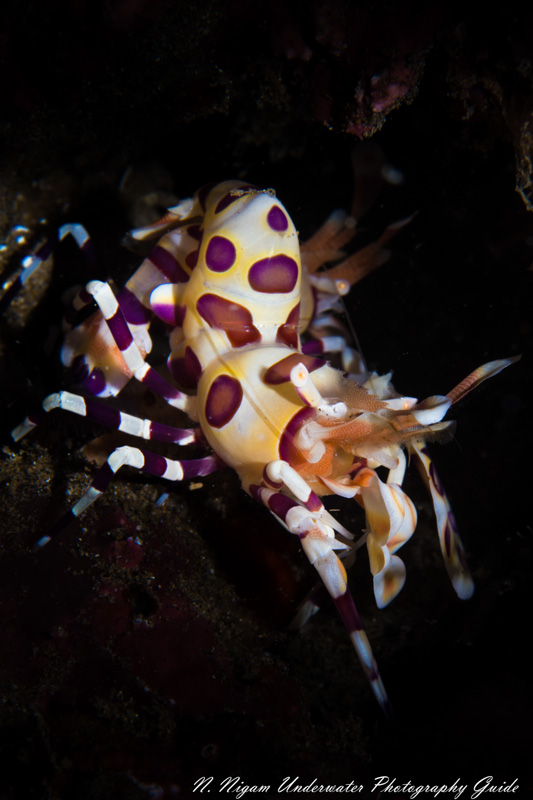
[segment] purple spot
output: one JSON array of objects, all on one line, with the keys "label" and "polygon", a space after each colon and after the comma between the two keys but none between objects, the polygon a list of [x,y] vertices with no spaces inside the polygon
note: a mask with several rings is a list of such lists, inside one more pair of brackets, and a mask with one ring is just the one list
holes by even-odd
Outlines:
[{"label": "purple spot", "polygon": [[210,426],[216,428],[221,428],[230,422],[238,410],[241,404],[243,396],[243,391],[239,381],[235,378],[226,374],[222,374],[215,378],[209,389],[205,407],[206,419]]},{"label": "purple spot", "polygon": [[298,330],[299,322],[300,302],[290,312],[285,323],[279,326],[276,335],[276,342],[284,344],[294,349],[299,349],[299,343]]},{"label": "purple spot", "polygon": [[236,259],[236,249],[232,242],[227,238],[220,236],[213,236],[209,242],[206,252],[205,258],[207,266],[213,271],[220,272],[224,272],[231,268]]},{"label": "purple spot", "polygon": [[297,262],[292,258],[283,254],[279,254],[262,259],[254,263],[248,272],[248,280],[251,287],[256,291],[264,293],[287,293],[292,291],[295,287],[298,279],[299,269]]},{"label": "purple spot", "polygon": [[273,205],[267,216],[267,222],[270,228],[278,232],[286,231],[288,227],[288,220],[286,215],[279,206]]},{"label": "purple spot", "polygon": [[251,312],[245,307],[234,302],[210,293],[206,293],[199,298],[196,305],[197,310],[200,315],[211,327],[224,330],[230,342],[233,347],[240,347],[261,341],[261,334],[254,325]]},{"label": "purple spot", "polygon": [[150,321],[152,315],[150,310],[146,308],[132,291],[125,286],[117,295],[117,300],[122,311],[127,321],[133,324],[145,324]]},{"label": "purple spot", "polygon": [[290,381],[290,374],[292,370],[297,364],[301,363],[311,372],[325,365],[325,362],[321,359],[299,353],[292,353],[274,364],[268,369],[263,377],[263,381],[268,385],[278,385]]},{"label": "purple spot", "polygon": [[199,247],[193,250],[186,256],[185,261],[186,265],[192,270],[197,265],[199,252]]},{"label": "purple spot", "polygon": [[90,372],[84,379],[82,382],[83,387],[92,395],[99,395],[106,387],[106,382],[103,370],[97,367]]}]

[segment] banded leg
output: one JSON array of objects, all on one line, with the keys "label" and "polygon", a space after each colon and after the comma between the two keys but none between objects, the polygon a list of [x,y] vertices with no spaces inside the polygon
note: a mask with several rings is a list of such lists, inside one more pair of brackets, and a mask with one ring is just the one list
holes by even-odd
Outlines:
[{"label": "banded leg", "polygon": [[[165,284],[172,286],[175,294],[179,294],[187,284],[198,251],[200,234],[199,225],[192,224],[196,218],[183,219],[175,214],[186,211],[192,201],[184,201],[171,215],[175,221],[170,231],[163,236],[116,295],[117,302],[127,322],[137,347],[144,356],[151,351],[152,343],[149,331],[154,314],[161,311],[152,302],[152,294],[155,288]],[[68,332],[61,354],[63,363],[72,369],[75,382],[82,384],[87,392],[99,396],[116,396],[132,377],[100,311],[97,311],[80,325],[72,329],[77,312],[86,305],[93,302],[93,296],[83,287],[75,297],[64,318],[64,328]],[[172,313],[172,318],[163,320],[174,326],[181,325],[181,320]],[[178,312],[174,305],[171,310]]]},{"label": "banded leg", "polygon": [[301,351],[307,355],[326,355],[337,353],[340,355],[343,371],[347,373],[351,379],[358,383],[364,383],[368,376],[367,368],[361,355],[357,350],[347,344],[346,337],[339,335],[323,335],[318,331],[313,331],[313,339],[308,339],[302,343]]},{"label": "banded leg", "polygon": [[375,696],[386,716],[392,716],[392,709],[369,642],[348,586],[345,568],[334,550],[345,550],[347,546],[336,539],[332,527],[323,521],[324,517],[320,516],[280,492],[263,487],[251,486],[250,490],[253,496],[269,509],[291,533],[298,535],[306,556],[319,574],[325,587],[333,599],[338,612],[347,630],[354,648]]},{"label": "banded leg", "polygon": [[[65,335],[71,331],[74,325],[77,316],[80,311],[88,305],[93,304],[93,298],[86,291],[84,287],[76,290],[77,286],[67,293],[66,300],[67,306],[64,312],[63,317],[62,328]],[[77,291],[73,298],[69,300],[72,291],[73,291]]]},{"label": "banded leg", "polygon": [[[429,489],[432,499],[436,519],[441,550],[449,577],[458,596],[462,599],[469,599],[474,591],[474,584],[467,564],[463,546],[457,530],[454,516],[447,497],[427,448],[423,445],[410,445],[417,457],[417,463],[423,478]],[[488,378],[494,376],[510,365],[520,360],[520,356],[488,362],[472,372],[446,395],[451,405],[457,402]]]},{"label": "banded leg", "polygon": [[131,466],[143,472],[172,481],[180,481],[195,477],[206,476],[223,466],[222,462],[214,455],[203,458],[183,461],[172,460],[135,447],[127,446],[122,446],[113,451],[103,466],[98,472],[86,492],[75,504],[70,510],[65,513],[37,543],[34,549],[40,549],[78,517],[103,494],[120,468],[124,466]]},{"label": "banded leg", "polygon": [[138,347],[128,324],[109,285],[100,281],[91,281],[86,288],[88,293],[93,296],[100,309],[115,342],[128,369],[134,377],[164,399],[170,406],[186,411],[193,420],[196,416],[195,412],[196,400],[179,391],[153,369],[144,359]]},{"label": "banded leg", "polygon": [[296,470],[283,460],[277,460],[269,463],[265,468],[263,475],[264,482],[274,489],[278,490],[284,487],[293,494],[297,500],[313,517],[339,533],[352,544],[353,534],[338,522],[326,509],[318,496]]},{"label": "banded leg", "polygon": [[32,254],[25,257],[22,261],[22,272],[10,283],[0,301],[0,313],[3,312],[30,277],[49,258],[57,244],[69,235],[73,237],[77,245],[87,258],[93,259],[92,245],[88,233],[81,224],[66,224],[61,226],[55,235],[51,237]]},{"label": "banded leg", "polygon": [[151,240],[155,238],[160,238],[162,234],[179,227],[188,226],[195,224],[201,224],[203,218],[199,212],[198,203],[192,198],[187,198],[174,206],[167,208],[162,217],[156,221],[135,229],[129,231],[127,235],[127,239],[138,241],[142,241]]},{"label": "banded leg", "polygon": [[437,524],[440,546],[448,574],[454,588],[460,599],[469,599],[474,591],[474,584],[467,563],[463,546],[457,530],[455,519],[448,500],[435,468],[434,464],[426,447],[414,445],[413,449],[417,457],[417,463],[431,495]]},{"label": "banded leg", "polygon": [[320,355],[326,353],[341,353],[348,348],[346,340],[343,336],[332,336],[315,332],[313,339],[308,340],[302,344],[302,352],[305,354]]},{"label": "banded leg", "polygon": [[91,399],[64,391],[47,396],[43,401],[41,410],[26,417],[24,421],[11,432],[13,440],[18,441],[41,422],[46,413],[58,408],[93,420],[105,426],[146,440],[161,441],[175,444],[184,445],[198,441],[200,429],[182,429],[141,418],[122,412]]},{"label": "banded leg", "polygon": [[[308,620],[318,612],[322,606],[323,607],[327,597],[327,592],[322,581],[318,581],[301,603],[297,610],[288,627],[291,630],[299,630],[304,627]],[[350,548],[339,552],[339,557],[342,561],[347,571],[352,567],[355,562],[358,549],[365,544],[368,535],[364,534],[356,543],[350,543]]]},{"label": "banded leg", "polygon": [[[317,354],[323,353],[338,352],[341,357],[343,371],[347,373],[350,379],[362,385],[368,378],[368,370],[360,348],[356,333],[353,329],[348,330],[337,315],[332,313],[321,315],[313,319],[307,331],[308,339],[302,343],[302,352]],[[347,343],[349,339],[355,343],[355,348]]]}]

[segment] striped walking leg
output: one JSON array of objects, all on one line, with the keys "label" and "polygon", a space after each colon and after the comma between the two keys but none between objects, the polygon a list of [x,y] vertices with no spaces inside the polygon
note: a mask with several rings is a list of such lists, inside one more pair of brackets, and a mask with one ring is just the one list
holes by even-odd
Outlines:
[{"label": "striped walking leg", "polygon": [[182,461],[174,460],[131,446],[122,446],[113,451],[103,466],[98,472],[84,495],[76,502],[74,506],[61,517],[36,544],[34,549],[40,549],[78,517],[103,494],[120,468],[124,466],[130,466],[143,472],[172,481],[180,481],[195,477],[205,476],[217,470],[222,466],[222,462],[214,455],[202,458]]},{"label": "striped walking leg", "polygon": [[112,336],[120,351],[126,365],[134,377],[164,399],[169,404],[188,413],[194,420],[195,416],[196,399],[189,396],[179,391],[153,369],[144,359],[137,345],[134,340],[133,335],[113,293],[109,284],[99,281],[91,281],[86,288],[87,292],[93,296],[100,309]]},{"label": "striped walking leg", "polygon": [[334,551],[346,549],[349,545],[339,541],[335,537],[332,527],[323,521],[323,515],[317,515],[304,506],[280,492],[263,487],[251,486],[250,490],[253,496],[270,510],[290,532],[298,535],[306,555],[319,574],[325,587],[333,599],[338,612],[348,632],[352,643],[375,697],[386,716],[391,717],[392,709],[369,642],[348,586],[346,572],[342,563]]},{"label": "striped walking leg", "polygon": [[18,276],[11,281],[0,300],[0,314],[4,311],[28,280],[51,255],[58,243],[68,236],[72,236],[78,246],[85,256],[92,259],[92,244],[88,233],[81,224],[65,224],[32,254],[25,257],[22,262],[22,270]]},{"label": "striped walking leg", "polygon": [[42,409],[27,416],[23,422],[14,429],[11,434],[15,442],[22,438],[40,422],[46,413],[58,408],[82,416],[100,423],[105,426],[147,440],[163,441],[174,444],[184,445],[196,442],[200,432],[199,428],[182,429],[166,425],[147,419],[140,418],[120,411],[91,398],[87,398],[65,391],[61,391],[48,396],[43,400]]}]

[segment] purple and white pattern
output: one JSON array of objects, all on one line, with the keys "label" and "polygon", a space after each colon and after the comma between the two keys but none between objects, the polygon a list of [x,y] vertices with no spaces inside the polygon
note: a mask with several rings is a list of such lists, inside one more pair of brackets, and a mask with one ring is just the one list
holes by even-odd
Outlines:
[{"label": "purple and white pattern", "polygon": [[[402,589],[406,570],[397,552],[410,538],[416,526],[416,510],[401,487],[407,463],[405,449],[417,460],[432,496],[442,553],[453,587],[463,600],[472,594],[473,586],[451,508],[424,443],[449,428],[443,419],[450,406],[483,381],[517,359],[495,360],[477,369],[446,396],[433,396],[419,404],[415,398],[398,396],[388,377],[369,373],[359,353],[349,345],[338,313],[340,298],[362,277],[387,260],[385,246],[406,222],[389,226],[378,241],[347,257],[330,270],[316,274],[327,262],[342,260],[341,250],[353,237],[353,226],[346,215],[337,211],[301,249],[293,222],[273,193],[237,180],[205,186],[192,198],[168,210],[161,220],[130,233],[135,240],[160,239],[117,295],[108,283],[93,280],[77,293],[65,315],[66,339],[61,358],[90,397],[63,391],[52,394],[11,433],[18,442],[50,412],[59,408],[139,439],[166,443],[170,448],[194,443],[212,450],[201,458],[178,460],[128,444],[114,449],[79,500],[37,541],[37,549],[45,545],[98,499],[124,465],[174,483],[209,474],[227,464],[237,469],[244,489],[296,536],[334,602],[374,694],[383,711],[390,717],[391,706],[348,584],[344,564],[362,545],[367,548],[377,604],[384,608]],[[130,380],[141,383],[175,410],[185,412],[197,426],[181,428],[122,412],[96,399],[119,394]],[[87,256],[91,254],[90,239],[81,225],[64,225],[56,236],[23,261],[23,272],[11,282],[0,301],[3,309],[50,255],[56,243],[70,234]],[[329,494],[358,502],[366,514],[365,530],[358,540],[327,511],[320,497]],[[168,378],[146,360],[152,348],[150,328],[154,315],[169,327]],[[74,326],[78,311],[93,303],[98,308],[82,325]],[[318,356],[337,353],[344,371],[333,368]],[[317,610],[313,602],[300,614],[303,621]],[[377,468],[389,472],[385,483],[378,474]]]}]

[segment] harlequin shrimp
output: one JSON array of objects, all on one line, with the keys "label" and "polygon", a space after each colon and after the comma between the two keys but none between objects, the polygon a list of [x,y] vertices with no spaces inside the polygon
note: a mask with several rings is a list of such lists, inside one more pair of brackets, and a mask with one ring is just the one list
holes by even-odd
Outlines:
[{"label": "harlequin shrimp", "polygon": [[[418,400],[397,394],[388,376],[368,372],[359,354],[347,344],[338,315],[342,295],[386,257],[385,245],[400,226],[390,226],[375,243],[345,259],[341,250],[354,235],[345,215],[336,212],[309,241],[301,245],[293,221],[272,190],[262,190],[237,180],[205,187],[170,210],[156,224],[131,232],[137,240],[158,241],[116,297],[109,283],[93,280],[75,296],[68,323],[82,307],[95,302],[99,309],[78,327],[71,327],[61,354],[64,365],[71,367],[89,398],[62,390],[45,398],[40,414],[28,416],[11,434],[16,441],[28,433],[44,414],[58,407],[140,438],[184,446],[194,442],[209,446],[211,452],[199,459],[170,459],[138,446],[120,446],[111,453],[83,496],[36,544],[40,548],[102,495],[120,468],[126,465],[172,482],[205,475],[227,465],[237,471],[245,491],[267,508],[299,542],[333,599],[378,702],[387,714],[390,709],[387,694],[347,583],[344,559],[366,544],[377,605],[382,609],[400,592],[405,580],[405,566],[397,553],[416,530],[416,509],[401,487],[409,454],[418,460],[432,495],[441,547],[448,573],[459,598],[469,598],[473,585],[450,507],[426,448],[427,441],[438,438],[454,424],[443,420],[450,406],[485,379],[498,373],[515,359],[495,360],[475,370],[449,393]],[[134,378],[197,424],[185,430],[117,411],[99,400],[119,393]],[[327,511],[321,499],[325,494],[355,499],[365,512],[365,531],[358,539]],[[145,360],[152,347],[150,324],[156,316],[170,328],[168,368],[173,381],[162,376]],[[25,270],[8,293],[11,297],[50,252],[47,245],[24,262]],[[81,226],[66,226],[58,235],[72,234],[83,249],[89,240]],[[337,369],[320,356],[335,353],[344,370]],[[341,262],[327,271],[318,271],[331,262]]]}]

